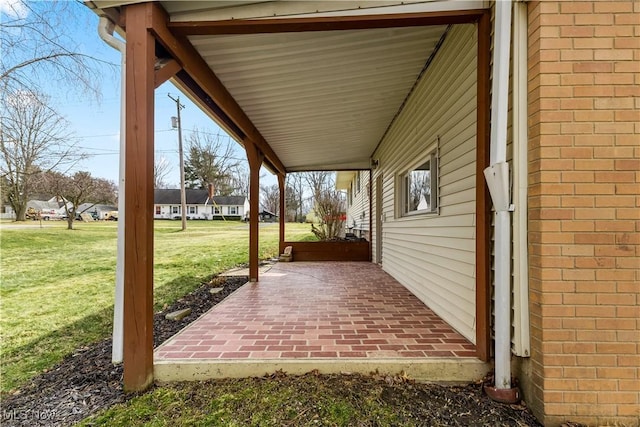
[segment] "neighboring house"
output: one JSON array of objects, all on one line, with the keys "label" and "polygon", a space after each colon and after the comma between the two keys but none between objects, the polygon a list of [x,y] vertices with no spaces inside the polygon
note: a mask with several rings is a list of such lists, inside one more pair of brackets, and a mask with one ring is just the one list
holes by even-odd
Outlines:
[{"label": "neighboring house", "polygon": [[[243,219],[249,210],[249,204],[248,199],[244,196],[215,196],[210,200],[208,191],[204,189],[186,189],[186,215],[188,219],[212,220],[216,219],[238,220]],[[182,214],[181,207],[181,197],[179,189],[157,189],[154,193],[154,219],[180,219]]]},{"label": "neighboring house", "polygon": [[[140,173],[127,181],[127,196],[138,195],[148,207],[153,173],[153,87],[171,77],[210,116],[246,148],[255,195],[262,164],[278,174],[282,189],[286,173],[294,171],[371,169],[371,259],[475,345],[477,359],[493,362],[496,333],[514,334],[500,345],[500,366],[513,366],[528,407],[544,425],[556,426],[570,420],[592,425],[640,425],[640,228],[639,72],[638,27],[640,12],[638,1],[411,1],[311,2],[197,2],[94,0],[86,4],[113,20],[127,39],[127,54],[142,60],[127,62],[127,103],[137,108],[136,120],[126,120],[128,143],[135,147],[125,165]],[[141,253],[126,260],[131,310],[124,318],[138,340],[128,349],[131,376],[124,378],[128,388],[143,388],[152,383],[152,323],[152,248],[146,239],[127,241]],[[258,227],[250,224],[250,279],[258,280]],[[350,223],[363,229],[352,187]],[[142,216],[131,216],[128,223],[154,232]],[[156,63],[173,64],[158,72]],[[162,50],[162,62],[152,56]],[[503,298],[491,300],[499,289]]]},{"label": "neighboring house", "polygon": [[16,217],[15,211],[14,211],[12,206],[8,204],[3,206],[2,212],[0,214],[0,218],[3,219],[15,219]]},{"label": "neighboring house", "polygon": [[91,214],[95,219],[103,220],[108,219],[112,216],[114,212],[117,212],[117,207],[111,205],[84,203],[79,206],[76,210],[76,214],[80,214],[87,213]]},{"label": "neighboring house", "polygon": [[274,213],[266,210],[262,210],[259,214],[259,220],[263,222],[274,222],[278,221],[278,216]]},{"label": "neighboring house", "polygon": [[337,173],[336,180],[336,187],[337,189],[346,191],[346,198],[347,208],[345,226],[345,232],[354,234],[356,237],[363,238],[370,241],[370,199],[369,195],[371,174],[369,170],[363,170],[361,171],[342,171]]},{"label": "neighboring house", "polygon": [[72,210],[71,202],[61,201],[57,197],[53,197],[48,200],[29,200],[27,203],[27,213],[29,216],[31,212],[39,213],[41,219],[45,220],[56,219],[63,219],[67,215],[65,207],[65,203],[69,206],[69,210]]}]

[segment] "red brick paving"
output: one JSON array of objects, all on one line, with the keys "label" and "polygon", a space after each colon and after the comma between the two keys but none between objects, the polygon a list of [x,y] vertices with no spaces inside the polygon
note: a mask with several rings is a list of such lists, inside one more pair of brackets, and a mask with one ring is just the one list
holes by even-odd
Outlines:
[{"label": "red brick paving", "polygon": [[231,359],[380,358],[475,357],[475,346],[450,327],[407,290],[379,267],[373,263],[323,262],[277,263],[270,271],[262,274],[257,284],[247,284],[157,349],[155,355],[156,360],[193,359]]}]

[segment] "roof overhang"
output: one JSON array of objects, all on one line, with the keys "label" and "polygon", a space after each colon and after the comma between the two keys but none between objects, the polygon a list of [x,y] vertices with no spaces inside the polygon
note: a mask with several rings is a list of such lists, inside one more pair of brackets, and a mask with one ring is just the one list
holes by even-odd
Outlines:
[{"label": "roof overhang", "polygon": [[[342,1],[160,1],[165,21],[152,23],[159,43],[158,54],[174,61],[170,77],[181,90],[241,144],[254,142],[265,155],[266,164],[273,172],[320,170],[369,169],[372,155],[443,39],[449,25],[475,22],[487,6],[485,1],[374,1],[364,2]],[[122,8],[138,1],[95,0],[87,4],[98,14],[107,16],[126,31]]]},{"label": "roof overhang", "polygon": [[336,189],[341,190],[348,190],[351,183],[357,172],[351,171],[340,171],[336,173],[335,184]]}]

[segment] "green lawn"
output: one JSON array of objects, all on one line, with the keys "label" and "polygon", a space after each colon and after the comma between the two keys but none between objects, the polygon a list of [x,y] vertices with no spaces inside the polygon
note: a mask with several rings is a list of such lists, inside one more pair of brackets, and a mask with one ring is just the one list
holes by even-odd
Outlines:
[{"label": "green lawn", "polygon": [[409,407],[410,398],[405,404],[390,401],[384,397],[391,389],[385,382],[362,376],[320,376],[309,374],[296,377],[273,376],[269,378],[226,379],[213,381],[170,384],[156,388],[123,404],[116,405],[81,422],[80,426],[238,426],[345,426],[368,425],[391,426],[418,426],[420,422],[411,422],[413,408]]},{"label": "green lawn", "polygon": [[[7,392],[40,372],[51,367],[76,348],[109,336],[111,332],[116,260],[116,222],[75,223],[75,230],[66,230],[66,223],[50,221],[40,228],[34,223],[1,223],[0,230],[0,330],[2,343],[0,350],[0,366],[1,392]],[[240,222],[206,221],[190,221],[185,232],[180,231],[180,221],[155,221],[154,286],[156,307],[160,308],[194,289],[203,281],[231,267],[248,262],[248,225]],[[277,256],[278,224],[260,224],[260,258]],[[308,224],[286,224],[287,240],[313,240]]]}]

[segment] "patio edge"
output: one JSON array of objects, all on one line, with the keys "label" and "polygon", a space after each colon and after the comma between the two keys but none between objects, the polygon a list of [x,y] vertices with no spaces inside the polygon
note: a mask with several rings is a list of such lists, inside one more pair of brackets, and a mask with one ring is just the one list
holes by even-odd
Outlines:
[{"label": "patio edge", "polygon": [[298,375],[316,370],[323,374],[350,373],[368,374],[376,371],[380,373],[393,375],[403,373],[407,376],[418,381],[439,382],[470,382],[483,378],[490,369],[491,365],[476,359],[461,359],[433,358],[427,359],[403,358],[401,359],[342,359],[338,360],[310,359],[228,360],[212,360],[208,361],[184,359],[176,359],[169,361],[155,361],[154,366],[154,375],[156,382],[163,383],[185,381],[198,381],[211,379],[259,377],[279,371],[289,374]]}]

